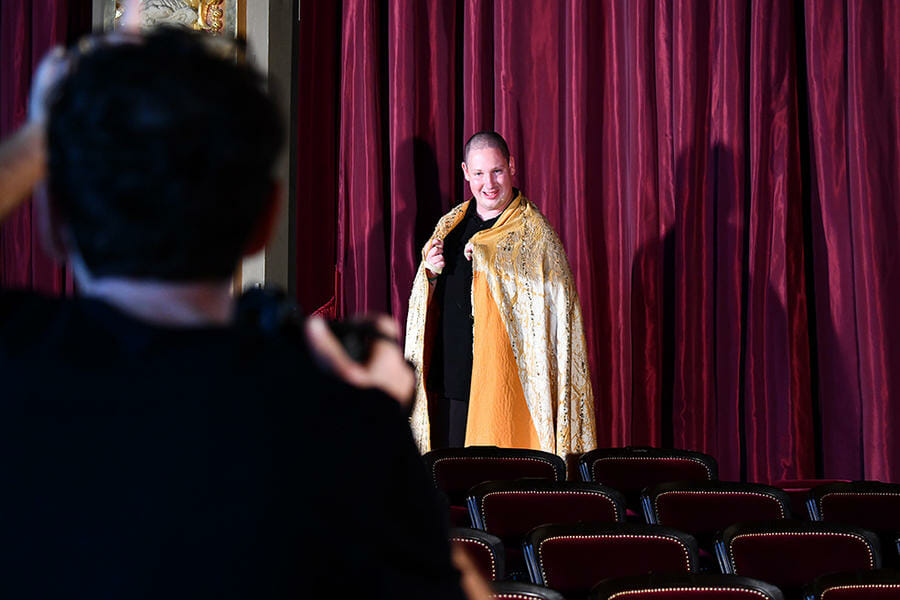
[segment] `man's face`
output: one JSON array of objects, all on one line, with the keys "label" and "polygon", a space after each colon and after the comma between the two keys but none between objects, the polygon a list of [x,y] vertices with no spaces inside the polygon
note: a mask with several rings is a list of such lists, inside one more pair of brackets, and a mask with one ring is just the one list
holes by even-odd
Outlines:
[{"label": "man's face", "polygon": [[500,214],[512,198],[513,178],[515,170],[513,157],[507,162],[500,150],[493,148],[472,149],[462,164],[463,171],[477,205],[477,213],[484,219],[492,218]]}]

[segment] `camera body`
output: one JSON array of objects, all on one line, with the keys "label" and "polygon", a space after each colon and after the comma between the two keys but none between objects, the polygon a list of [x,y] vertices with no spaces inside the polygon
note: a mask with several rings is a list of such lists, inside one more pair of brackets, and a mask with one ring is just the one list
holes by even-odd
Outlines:
[{"label": "camera body", "polygon": [[[235,320],[238,325],[254,329],[265,335],[284,335],[304,342],[303,331],[305,316],[299,306],[287,297],[284,291],[278,288],[258,286],[245,291],[238,300]],[[362,364],[366,364],[371,356],[372,347],[379,334],[373,322],[360,319],[353,319],[345,321],[335,320],[328,322],[329,327],[352,360]]]}]

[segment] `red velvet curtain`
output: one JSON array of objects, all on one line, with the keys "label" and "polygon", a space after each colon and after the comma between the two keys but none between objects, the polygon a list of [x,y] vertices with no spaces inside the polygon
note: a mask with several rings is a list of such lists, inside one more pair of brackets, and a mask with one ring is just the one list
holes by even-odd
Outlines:
[{"label": "red velvet curtain", "polygon": [[900,480],[900,447],[890,433],[900,430],[900,319],[890,302],[900,294],[898,238],[900,186],[900,4],[887,0],[560,1],[543,0],[307,0],[301,8],[298,221],[298,286],[301,303],[340,315],[369,310],[390,311],[402,323],[419,250],[439,215],[468,196],[459,171],[463,141],[475,130],[492,127],[505,135],[518,162],[518,184],[554,224],[567,250],[584,309],[601,445],[652,444],[701,450],[717,456],[723,478],[766,481],[817,476]]},{"label": "red velvet curtain", "polygon": [[[26,120],[28,97],[32,74],[44,54],[54,45],[70,43],[90,30],[91,22],[90,3],[77,0],[4,0],[0,5],[0,140],[14,131]],[[45,255],[40,246],[36,224],[32,218],[32,205],[28,202],[0,225],[0,287],[34,289],[50,294],[59,294],[72,287],[65,271]]]}]

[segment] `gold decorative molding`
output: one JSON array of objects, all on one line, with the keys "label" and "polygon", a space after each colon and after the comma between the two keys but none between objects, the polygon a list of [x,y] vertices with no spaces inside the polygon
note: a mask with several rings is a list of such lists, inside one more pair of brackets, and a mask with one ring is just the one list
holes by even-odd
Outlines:
[{"label": "gold decorative molding", "polygon": [[[225,35],[229,37],[236,37],[238,33],[238,15],[241,11],[246,0],[141,0],[144,13],[142,20],[142,29],[149,29],[160,25],[179,26],[202,31],[215,35]],[[124,12],[121,0],[108,0],[107,7],[104,11],[104,30],[115,29]]]},{"label": "gold decorative molding", "polygon": [[224,0],[212,0],[208,2],[200,2],[198,24],[201,29],[217,34],[221,33],[224,28],[224,17],[225,13]]}]

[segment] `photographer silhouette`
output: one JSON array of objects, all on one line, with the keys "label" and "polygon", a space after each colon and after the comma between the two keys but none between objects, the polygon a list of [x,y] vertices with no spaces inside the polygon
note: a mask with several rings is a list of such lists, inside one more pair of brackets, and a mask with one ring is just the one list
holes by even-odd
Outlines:
[{"label": "photographer silhouette", "polygon": [[329,593],[336,596],[462,598],[458,573],[452,568],[444,518],[398,402],[411,397],[413,378],[386,320],[374,321],[380,333],[365,364],[352,362],[321,320],[309,321],[307,336],[271,334],[236,318],[230,278],[239,259],[265,245],[276,210],[278,192],[271,175],[284,129],[258,75],[246,62],[220,57],[196,33],[159,29],[143,37],[129,32],[91,39],[74,52],[53,51],[36,74],[30,123],[0,147],[0,219],[10,213],[46,171],[50,194],[33,208],[53,254],[71,265],[79,293],[75,298],[45,298],[29,292],[0,291],[0,360],[4,493],[0,508],[5,543],[14,550],[0,569],[0,595],[19,598],[90,597],[299,598]]}]

